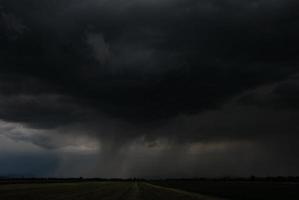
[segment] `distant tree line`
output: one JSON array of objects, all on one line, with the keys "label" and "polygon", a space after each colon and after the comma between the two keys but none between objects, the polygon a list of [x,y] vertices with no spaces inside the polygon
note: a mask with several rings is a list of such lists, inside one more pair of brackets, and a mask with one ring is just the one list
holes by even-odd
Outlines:
[{"label": "distant tree line", "polygon": [[273,177],[261,177],[252,176],[248,177],[229,177],[211,178],[207,178],[203,177],[199,178],[182,178],[170,179],[166,178],[162,179],[156,178],[149,179],[131,178],[126,179],[116,178],[106,179],[108,178],[85,178],[81,177],[75,178],[59,178],[47,177],[43,178],[35,177],[17,177],[19,178],[11,177],[0,177],[0,184],[8,184],[31,183],[57,183],[64,182],[62,183],[71,182],[96,182],[113,181],[117,182],[122,181],[222,181],[231,182],[229,181],[260,182],[299,182],[299,176],[289,176],[285,177],[281,176]]},{"label": "distant tree line", "polygon": [[261,181],[268,182],[299,182],[299,176],[288,176],[266,177],[261,177],[252,176],[248,177],[229,177],[211,178],[207,178],[203,177],[199,178],[187,178],[169,179],[152,179],[155,180],[165,180],[169,181],[170,180],[174,181],[175,180],[180,181],[178,180],[185,181],[245,181],[249,182],[254,181],[258,181],[263,182]]}]

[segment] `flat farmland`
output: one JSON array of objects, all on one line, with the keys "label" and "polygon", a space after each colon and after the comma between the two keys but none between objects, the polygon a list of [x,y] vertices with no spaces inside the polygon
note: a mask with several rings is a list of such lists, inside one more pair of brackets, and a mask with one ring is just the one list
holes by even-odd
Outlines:
[{"label": "flat farmland", "polygon": [[12,184],[4,184],[0,185],[0,199],[3,200],[75,200],[139,200],[158,200],[162,199],[181,200],[222,200],[219,198],[202,195],[198,193],[189,192],[178,189],[171,188],[163,186],[160,186],[144,182],[135,182],[98,182],[60,183],[34,183]]},{"label": "flat farmland", "polygon": [[157,181],[151,182],[156,185],[160,185],[164,187],[169,187],[191,192],[209,195],[220,197],[233,200],[284,200],[293,199],[291,200],[299,199],[299,182],[289,182],[253,181],[209,181],[187,180],[166,180],[162,181]]}]

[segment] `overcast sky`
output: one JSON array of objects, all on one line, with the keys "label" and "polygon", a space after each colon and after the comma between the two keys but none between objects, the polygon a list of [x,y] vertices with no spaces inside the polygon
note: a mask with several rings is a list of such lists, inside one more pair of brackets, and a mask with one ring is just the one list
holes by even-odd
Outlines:
[{"label": "overcast sky", "polygon": [[70,176],[103,177],[195,177],[244,176],[255,175],[260,176],[299,175],[299,11],[299,2],[294,0],[77,0],[0,0],[0,176],[49,176],[66,177]]}]

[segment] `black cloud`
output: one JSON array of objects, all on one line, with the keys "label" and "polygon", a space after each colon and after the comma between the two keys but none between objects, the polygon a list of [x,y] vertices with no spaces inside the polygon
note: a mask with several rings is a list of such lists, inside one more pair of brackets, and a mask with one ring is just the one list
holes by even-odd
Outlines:
[{"label": "black cloud", "polygon": [[[209,108],[216,108],[234,95],[263,84],[281,80],[296,72],[298,46],[297,33],[297,3],[292,1],[271,3],[267,1],[248,1],[240,3],[233,1],[222,2],[218,1],[188,1],[184,3],[175,2],[148,5],[146,1],[128,5],[113,3],[107,5],[92,1],[85,3],[79,1],[69,2],[63,1],[59,2],[29,1],[31,3],[21,3],[14,1],[3,1],[2,18],[3,24],[14,23],[18,24],[2,25],[5,33],[2,37],[2,73],[11,78],[19,77],[23,78],[32,77],[50,86],[51,92],[71,96],[80,104],[85,103],[100,111],[116,117],[143,121],[167,118],[183,113],[196,113]],[[90,45],[87,38],[89,34],[100,35],[108,47],[106,54],[111,57],[106,62],[99,62],[94,54],[104,52],[94,52],[96,47]],[[15,40],[9,40],[5,35],[12,31],[23,36]],[[20,92],[29,93],[36,90],[34,86]],[[9,22],[5,16],[14,16]],[[28,27],[26,32],[20,31],[23,27]],[[116,9],[124,9],[117,14]],[[41,92],[49,88],[40,88]],[[20,81],[13,81],[16,86]],[[94,45],[102,45],[94,41]],[[21,90],[13,89],[17,93]]]},{"label": "black cloud", "polygon": [[[119,141],[145,135],[149,138],[170,137],[179,138],[179,141],[242,140],[256,140],[273,135],[278,135],[275,130],[284,131],[288,128],[286,134],[292,135],[298,129],[293,120],[298,108],[298,84],[290,80],[293,75],[298,73],[299,23],[298,2],[293,0],[248,0],[244,1],[230,0],[225,1],[189,0],[183,2],[178,0],[150,1],[145,0],[126,2],[114,0],[110,1],[92,0],[55,1],[37,0],[20,1],[16,0],[1,0],[0,5],[0,118],[5,121],[23,123],[37,129],[56,129],[64,126],[90,129],[93,134]],[[267,119],[260,119],[263,123],[252,124],[255,118],[248,115],[247,107],[258,105]],[[271,114],[286,115],[285,110],[292,111],[292,117],[274,129],[269,123],[282,118],[271,118]],[[232,115],[229,120],[225,118],[226,104],[232,104]],[[265,87],[271,85],[271,93],[263,93]],[[240,128],[243,124],[246,128],[242,136]],[[191,123],[180,119],[185,116]],[[208,117],[205,113],[214,113]],[[208,125],[217,122],[216,126]],[[262,89],[262,94],[256,92]]]}]

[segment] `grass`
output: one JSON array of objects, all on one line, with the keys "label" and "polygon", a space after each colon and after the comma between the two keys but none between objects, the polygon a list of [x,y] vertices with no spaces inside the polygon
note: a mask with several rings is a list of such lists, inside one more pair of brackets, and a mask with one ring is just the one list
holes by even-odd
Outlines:
[{"label": "grass", "polygon": [[161,199],[182,200],[215,200],[212,198],[193,193],[165,187],[153,185],[148,183],[140,182],[94,182],[88,183],[82,182],[80,183],[58,183],[28,184],[30,183],[22,184],[12,184],[0,185],[0,199],[7,200],[70,200],[68,199],[77,200],[93,200],[97,199],[106,200],[157,200]]},{"label": "grass", "polygon": [[164,181],[145,182],[135,181],[123,181],[83,182],[38,183],[34,182],[30,183],[13,184],[9,183],[5,184],[0,184],[0,200],[97,200],[183,200],[221,200],[219,198],[235,200],[263,200],[299,199],[299,183],[268,182],[258,181],[259,182],[241,181],[210,181],[188,180],[166,180]]},{"label": "grass", "polygon": [[170,180],[166,181],[156,181],[152,183],[158,185],[165,187],[169,187],[179,189],[186,191],[221,197],[228,199],[235,200],[265,200],[272,199],[270,200],[293,199],[299,199],[299,183],[283,182],[266,182],[260,181],[256,182],[244,181],[215,181],[183,180]]}]

